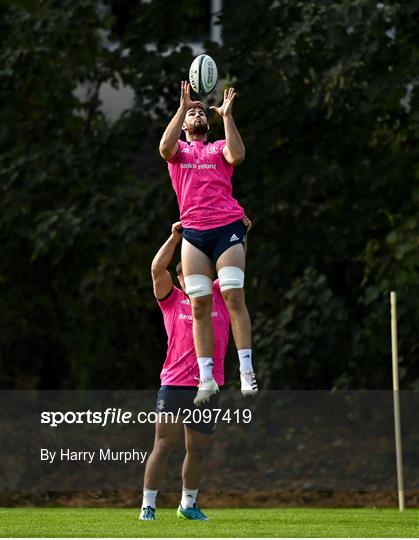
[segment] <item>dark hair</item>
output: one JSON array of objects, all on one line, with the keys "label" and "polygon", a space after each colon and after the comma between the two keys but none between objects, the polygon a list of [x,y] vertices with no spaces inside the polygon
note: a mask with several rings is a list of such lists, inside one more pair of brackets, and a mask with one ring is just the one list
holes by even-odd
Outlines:
[{"label": "dark hair", "polygon": [[179,262],[176,267],[176,274],[179,275],[182,273],[182,264],[183,263]]}]

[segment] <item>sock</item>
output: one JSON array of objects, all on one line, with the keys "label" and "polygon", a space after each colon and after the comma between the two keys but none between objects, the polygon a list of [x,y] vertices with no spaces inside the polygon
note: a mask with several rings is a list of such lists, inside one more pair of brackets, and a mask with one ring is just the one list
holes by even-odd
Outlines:
[{"label": "sock", "polygon": [[199,367],[200,376],[200,380],[202,381],[206,381],[212,379],[213,377],[212,371],[213,367],[213,362],[212,358],[208,357],[201,357],[197,359]]},{"label": "sock", "polygon": [[252,349],[242,349],[237,351],[239,352],[238,353],[240,365],[240,373],[249,372],[253,372],[252,359]]},{"label": "sock", "polygon": [[184,487],[182,489],[182,493],[181,504],[182,508],[189,508],[193,507],[193,506],[196,501],[197,493],[198,493],[198,489],[194,490],[190,490]]},{"label": "sock", "polygon": [[158,491],[159,490],[151,490],[144,487],[143,492],[143,497],[142,508],[146,508],[147,506],[151,506],[152,508],[156,508],[156,498]]}]

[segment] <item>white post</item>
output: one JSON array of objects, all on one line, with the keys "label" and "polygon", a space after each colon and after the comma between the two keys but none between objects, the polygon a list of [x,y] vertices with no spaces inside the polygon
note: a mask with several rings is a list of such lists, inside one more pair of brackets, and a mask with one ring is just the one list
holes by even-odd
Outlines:
[{"label": "white post", "polygon": [[222,24],[215,24],[218,22],[218,18],[223,8],[223,0],[211,0],[210,8],[211,12],[210,21],[210,40],[222,45]]},{"label": "white post", "polygon": [[393,392],[394,413],[395,433],[396,455],[397,472],[398,494],[399,510],[403,511],[405,507],[405,500],[403,476],[402,447],[401,436],[400,413],[399,388],[398,363],[397,323],[397,301],[396,292],[392,291],[390,294],[391,312],[391,331],[392,353]]}]

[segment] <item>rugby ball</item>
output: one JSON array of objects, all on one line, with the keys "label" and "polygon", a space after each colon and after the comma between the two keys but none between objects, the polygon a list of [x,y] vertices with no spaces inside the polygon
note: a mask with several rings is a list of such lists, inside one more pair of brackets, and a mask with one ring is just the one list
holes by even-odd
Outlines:
[{"label": "rugby ball", "polygon": [[203,96],[210,94],[214,89],[217,83],[218,77],[218,72],[216,63],[209,55],[201,54],[194,59],[190,67],[189,74],[189,80],[192,88],[196,94]]}]

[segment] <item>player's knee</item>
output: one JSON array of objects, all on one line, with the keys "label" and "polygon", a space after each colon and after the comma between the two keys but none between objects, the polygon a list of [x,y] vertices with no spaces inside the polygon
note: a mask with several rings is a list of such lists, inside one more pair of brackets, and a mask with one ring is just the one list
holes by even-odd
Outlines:
[{"label": "player's knee", "polygon": [[185,291],[188,296],[193,299],[200,298],[210,295],[212,295],[212,280],[208,276],[200,274],[192,274],[184,277],[185,287]]},{"label": "player's knee", "polygon": [[171,438],[160,438],[156,440],[153,451],[161,458],[166,458],[170,456],[176,445],[176,440]]},{"label": "player's knee", "polygon": [[202,321],[211,317],[212,300],[212,296],[208,296],[195,298],[191,301],[192,307],[192,311],[194,320]]},{"label": "player's knee", "polygon": [[243,289],[244,285],[244,272],[240,268],[233,266],[226,266],[219,269],[218,274],[220,288],[223,293],[230,290],[238,290]]},{"label": "player's knee", "polygon": [[190,457],[195,460],[199,461],[203,461],[206,455],[207,450],[207,446],[205,445],[192,445],[190,444],[186,446],[186,450],[189,456]]}]

